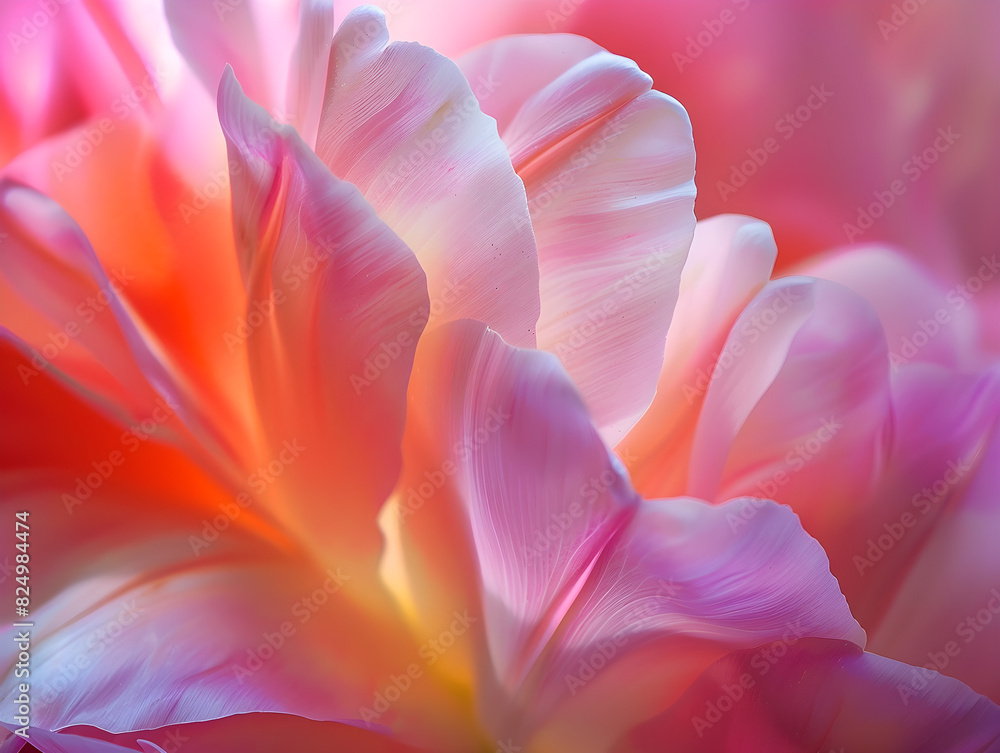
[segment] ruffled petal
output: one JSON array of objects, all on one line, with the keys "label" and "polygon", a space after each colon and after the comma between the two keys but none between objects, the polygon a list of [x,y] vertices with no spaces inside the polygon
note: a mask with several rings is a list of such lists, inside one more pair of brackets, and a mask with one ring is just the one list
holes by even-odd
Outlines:
[{"label": "ruffled petal", "polygon": [[629,525],[603,553],[529,682],[533,696],[524,699],[527,711],[544,725],[537,734],[539,741],[557,741],[568,750],[603,751],[628,728],[674,701],[709,664],[732,650],[778,640],[790,644],[805,636],[844,639],[863,647],[866,635],[852,616],[820,545],[804,532],[796,516],[787,508],[768,501],[746,498],[715,506],[689,499],[645,501]]},{"label": "ruffled petal", "polygon": [[[581,750],[601,750],[632,724],[661,708],[647,704],[678,695],[708,664],[737,647],[756,645],[790,632],[864,642],[818,544],[804,533],[792,512],[771,503],[747,499],[717,507],[687,499],[644,503],[636,497],[614,456],[604,447],[568,377],[550,354],[512,348],[478,322],[450,324],[421,341],[411,388],[402,480],[381,519],[388,538],[382,573],[423,640],[449,648],[434,658],[444,675],[473,694],[486,730],[517,742],[567,740]],[[625,700],[618,679],[643,675],[649,682]],[[601,667],[615,657],[620,668],[585,689],[599,660]],[[648,673],[650,657],[663,664],[663,672]]]},{"label": "ruffled petal", "polygon": [[481,112],[475,94],[454,63],[427,48],[406,42],[389,44],[384,15],[374,7],[353,11],[339,28],[333,42],[316,152],[337,176],[356,185],[386,223],[414,250],[427,276],[431,305],[422,315],[436,324],[464,317],[485,321],[513,345],[534,346],[538,313],[538,262],[523,185],[513,170],[493,121]]},{"label": "ruffled petal", "polygon": [[[694,230],[694,148],[688,115],[676,100],[650,89],[651,79],[632,62],[565,36],[503,39],[475,51],[466,63],[467,75],[515,82],[497,106],[504,118],[501,135],[526,189],[539,255],[541,298],[538,346],[556,354],[577,384],[604,438],[614,444],[627,432],[652,401],[662,362],[664,341],[677,298],[680,276]],[[522,81],[520,72],[527,67],[534,71]]]},{"label": "ruffled petal", "polygon": [[486,43],[467,53],[456,61],[462,72],[473,87],[488,87],[490,94],[480,98],[480,105],[484,113],[495,119],[500,133],[504,133],[527,100],[578,64],[604,51],[600,46],[584,37],[568,34],[550,34],[543,38],[535,35],[519,35]]}]

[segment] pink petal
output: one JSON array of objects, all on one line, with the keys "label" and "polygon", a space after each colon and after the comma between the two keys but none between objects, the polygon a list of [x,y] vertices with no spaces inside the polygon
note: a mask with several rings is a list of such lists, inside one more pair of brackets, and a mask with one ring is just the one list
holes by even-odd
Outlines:
[{"label": "pink petal", "polygon": [[538,262],[522,183],[515,174],[493,121],[481,113],[474,93],[454,63],[428,49],[415,44],[389,43],[383,13],[373,8],[355,10],[343,23],[334,38],[316,152],[338,177],[356,184],[383,220],[413,249],[427,275],[431,304],[423,317],[436,323],[466,317],[485,321],[512,344],[534,346],[538,310]]},{"label": "pink petal", "polygon": [[495,119],[500,133],[504,133],[526,101],[578,64],[599,53],[607,54],[600,46],[583,37],[567,34],[551,34],[546,36],[520,35],[489,42],[467,53],[456,61],[473,88],[481,87],[484,94],[480,99],[480,105],[484,113]]},{"label": "pink petal", "polygon": [[[577,385],[605,439],[616,443],[651,403],[662,362],[663,345],[676,300],[680,276],[694,228],[694,152],[690,123],[683,109],[672,97],[649,91],[651,80],[630,61],[598,49],[581,58],[584,47],[567,37],[538,37],[503,39],[474,53],[467,65],[470,77],[483,69],[500,81],[515,81],[521,106],[511,117],[513,95],[500,103],[506,124],[501,133],[525,187],[539,254],[541,297],[538,346],[558,355]],[[522,82],[520,72],[527,68],[536,71]],[[538,78],[542,70],[553,77],[547,81]]]},{"label": "pink petal", "polygon": [[[690,500],[640,502],[595,431],[575,390],[552,355],[511,348],[479,322],[445,326],[422,341],[410,393],[404,473],[382,521],[388,537],[384,573],[420,634],[436,638],[457,614],[465,617],[454,648],[442,659],[457,684],[476,694],[483,723],[493,733],[523,741],[547,734],[586,750],[599,750],[640,718],[643,705],[678,693],[710,663],[731,649],[781,637],[795,620],[801,633],[863,642],[864,634],[852,618],[820,547],[802,531],[794,514],[773,504],[746,499],[717,508]],[[631,692],[625,700],[613,675],[578,697],[566,677],[607,644],[615,646],[627,675],[656,656],[663,669],[649,675],[649,695],[640,701]],[[676,600],[664,596],[676,584],[681,590]],[[622,640],[635,648],[619,651]]]},{"label": "pink petal", "polygon": [[[247,292],[247,320],[259,322],[247,341],[256,397],[269,440],[268,460],[285,457],[286,472],[276,487],[281,493],[273,503],[284,521],[305,538],[323,558],[374,557],[380,545],[374,516],[395,483],[399,469],[407,383],[416,343],[425,324],[419,313],[428,307],[425,278],[413,253],[379,218],[355,188],[333,176],[290,127],[280,127],[245,96],[229,70],[219,90],[220,117],[233,164],[234,225]],[[289,443],[305,448],[293,463],[288,463]]]},{"label": "pink petal", "polygon": [[744,308],[769,279],[777,252],[771,230],[764,222],[735,215],[721,215],[697,223],[692,246],[681,277],[679,297],[666,342],[664,361],[653,402],[631,432],[616,447],[629,468],[633,484],[646,497],[676,496],[685,493],[690,444],[711,376],[730,331]]},{"label": "pink petal", "polygon": [[873,650],[909,663],[938,670],[965,683],[996,702],[1000,701],[1000,679],[994,670],[1000,660],[1000,553],[995,543],[1000,517],[997,493],[1000,488],[1000,436],[996,423],[1000,415],[1000,375],[994,370],[978,379],[955,375],[923,374],[911,379],[899,396],[899,443],[892,456],[891,473],[873,493],[873,514],[855,528],[842,565],[848,585],[866,596],[858,604],[871,614]]},{"label": "pink petal", "polygon": [[863,296],[877,312],[885,329],[894,373],[910,362],[925,361],[949,366],[966,367],[973,365],[978,325],[970,297],[962,294],[958,288],[947,288],[901,252],[881,246],[870,246],[837,253],[800,266],[801,273],[843,284]]},{"label": "pink petal", "polygon": [[[484,601],[482,614],[491,666],[505,688],[514,690],[565,613],[598,555],[638,501],[595,431],[578,396],[554,356],[510,347],[481,323],[465,322],[446,327],[422,344],[409,401],[407,462],[391,514],[398,522],[400,540],[390,536],[388,557],[414,556],[425,566],[444,571],[425,582],[457,583],[445,599],[464,609],[465,568],[452,569],[450,558],[460,558],[465,551],[480,580],[471,595]],[[451,551],[438,552],[435,539],[454,533]],[[410,598],[420,598],[421,578],[416,578]],[[427,481],[444,488],[425,494]],[[403,546],[403,556],[392,549]]]},{"label": "pink petal", "polygon": [[691,753],[738,753],[767,750],[771,753],[809,753],[847,751],[862,753],[963,753],[967,751],[994,751],[1000,749],[1000,709],[957,681],[862,651],[852,644],[809,638],[790,644],[781,642],[729,654],[708,669],[677,703],[658,717],[634,729],[615,751],[643,752],[661,751],[665,742]]},{"label": "pink petal", "polygon": [[287,110],[292,114],[291,121],[307,144],[315,144],[320,114],[325,93],[327,76],[326,65],[329,57],[334,31],[334,17],[333,0],[304,0],[300,3],[298,40],[294,50],[289,73]]},{"label": "pink petal", "polygon": [[531,714],[545,723],[544,735],[580,750],[605,750],[628,728],[671,703],[709,664],[730,651],[781,639],[787,642],[807,636],[841,639],[864,645],[865,633],[853,618],[820,545],[803,531],[797,518],[789,509],[767,501],[746,498],[715,506],[689,499],[645,501],[629,524],[603,552],[533,677],[537,696],[530,701]]},{"label": "pink petal", "polygon": [[691,453],[688,493],[717,501],[740,494],[771,498],[791,505],[802,517],[805,528],[819,538],[850,509],[843,501],[862,498],[883,462],[891,430],[891,404],[887,349],[883,331],[874,311],[859,296],[836,284],[804,278],[788,278],[768,284],[738,319],[726,343],[700,415]]}]

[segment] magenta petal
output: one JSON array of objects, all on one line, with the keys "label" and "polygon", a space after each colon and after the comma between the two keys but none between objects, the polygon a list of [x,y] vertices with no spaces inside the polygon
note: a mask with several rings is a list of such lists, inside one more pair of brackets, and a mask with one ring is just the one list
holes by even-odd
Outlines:
[{"label": "magenta petal", "polygon": [[530,713],[546,725],[548,737],[570,741],[578,750],[603,750],[626,728],[666,707],[713,661],[733,650],[776,640],[794,640],[806,636],[840,639],[863,645],[866,635],[852,616],[821,546],[803,530],[792,510],[768,501],[746,498],[715,506],[691,499],[644,501],[630,523],[603,552],[539,664]]},{"label": "magenta petal", "polygon": [[660,753],[666,745],[690,753],[822,753],[843,751],[853,753],[979,753],[1000,751],[1000,708],[956,680],[865,652],[853,645],[823,639],[804,639],[793,643],[781,642],[732,653],[709,668],[676,704],[658,717],[635,728],[616,750],[620,753]]},{"label": "magenta petal", "polygon": [[960,368],[975,365],[976,339],[979,327],[972,301],[956,288],[948,289],[900,251],[880,246],[855,248],[804,264],[800,269],[805,274],[843,284],[863,296],[877,312],[885,330],[893,372],[911,362],[930,362]]}]

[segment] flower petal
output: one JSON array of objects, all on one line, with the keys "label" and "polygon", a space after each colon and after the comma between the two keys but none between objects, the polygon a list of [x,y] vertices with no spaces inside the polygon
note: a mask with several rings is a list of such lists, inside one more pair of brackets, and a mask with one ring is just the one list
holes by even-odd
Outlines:
[{"label": "flower petal", "polygon": [[[500,40],[474,53],[468,74],[484,69],[512,86],[524,102],[500,133],[524,182],[539,255],[541,303],[537,345],[558,355],[577,385],[606,441],[616,443],[650,405],[662,364],[663,346],[676,300],[681,271],[694,232],[694,151],[690,123],[681,105],[667,95],[649,91],[651,81],[634,63],[599,49],[565,68],[583,52],[570,38],[541,36]],[[518,73],[527,66],[554,76],[545,82],[535,72],[522,83]],[[499,105],[511,112],[511,96]]]},{"label": "flower petal", "polygon": [[[595,558],[638,501],[593,428],[578,395],[553,356],[510,347],[481,323],[461,322],[443,328],[422,343],[410,395],[404,473],[387,515],[402,531],[389,539],[389,558],[410,556],[423,565],[409,572],[436,571],[428,582],[456,583],[445,609],[470,607],[469,599],[481,600],[490,662],[501,684],[510,691],[517,687],[578,591]],[[417,580],[411,585],[397,584],[404,602],[430,613],[426,603],[436,598]],[[468,586],[466,567],[452,568],[452,563],[465,554],[477,574],[478,585]],[[440,551],[434,542],[446,536],[455,537],[449,551]],[[430,631],[442,617],[419,615]]]},{"label": "flower petal", "polygon": [[413,753],[416,749],[382,731],[365,729],[351,724],[332,722],[319,722],[288,714],[262,713],[234,715],[214,720],[121,734],[112,734],[90,727],[76,727],[58,732],[32,726],[29,733],[31,745],[41,753],[119,753],[141,751],[145,753],[162,753],[183,749],[188,753],[235,753],[250,750],[276,750],[290,745],[302,753],[328,751],[333,747],[345,750],[362,750],[366,753]]},{"label": "flower petal", "polygon": [[884,334],[875,312],[859,296],[834,283],[803,278],[785,278],[768,284],[740,316],[726,343],[705,398],[691,452],[688,493],[706,499],[720,501],[740,494],[774,498],[793,507],[803,520],[804,527],[819,538],[843,514],[844,500],[862,500],[883,462],[892,428],[888,354]]},{"label": "flower petal", "polygon": [[568,34],[550,34],[543,37],[532,35],[518,35],[485,43],[464,55],[456,61],[462,72],[473,87],[488,87],[490,94],[479,99],[483,112],[496,120],[499,132],[503,134],[527,100],[581,62],[605,50],[585,37]]},{"label": "flower petal", "polygon": [[[483,725],[492,733],[517,740],[566,738],[583,750],[599,750],[640,719],[646,700],[622,699],[621,685],[609,678],[575,698],[576,688],[566,681],[590,655],[613,648],[601,661],[627,653],[624,674],[656,657],[665,668],[649,678],[650,699],[677,696],[708,664],[734,648],[780,637],[794,621],[801,634],[864,641],[818,544],[803,532],[792,512],[773,504],[745,499],[719,508],[687,499],[642,503],[595,431],[571,382],[552,355],[512,348],[478,322],[445,326],[422,340],[411,385],[403,476],[381,520],[388,533],[384,574],[422,638],[438,636],[452,616],[465,615],[466,646],[442,658],[448,674],[475,694]],[[665,598],[661,588],[676,581],[683,593],[676,599]],[[636,645],[622,653],[622,641]]]},{"label": "flower petal", "polygon": [[[220,117],[233,164],[234,225],[247,292],[247,321],[260,323],[247,340],[255,391],[275,467],[284,467],[280,481],[281,498],[273,501],[280,517],[308,541],[323,558],[375,557],[380,545],[374,517],[394,485],[399,471],[406,389],[416,343],[425,324],[420,315],[428,306],[425,278],[413,253],[379,218],[355,188],[333,176],[289,126],[278,126],[260,107],[247,100],[229,69],[218,92]],[[289,446],[300,447],[299,456]]]},{"label": "flower petal", "polygon": [[454,63],[429,49],[412,43],[389,44],[384,15],[375,8],[363,8],[349,14],[334,37],[316,152],[338,177],[356,184],[381,217],[415,252],[427,275],[431,306],[423,318],[441,322],[467,317],[485,321],[511,343],[533,347],[538,313],[538,262],[522,183],[515,174],[493,121],[481,112],[474,93]]},{"label": "flower petal", "polygon": [[683,495],[686,489],[688,457],[695,428],[712,373],[731,329],[744,308],[769,279],[777,253],[772,233],[766,223],[737,215],[721,215],[697,222],[692,246],[681,277],[679,297],[667,337],[663,365],[653,402],[631,432],[618,444],[617,449],[629,469],[633,483],[646,498]]},{"label": "flower petal", "polygon": [[780,643],[732,653],[711,666],[676,704],[658,717],[636,728],[615,751],[635,753],[661,751],[665,742],[691,753],[735,753],[750,750],[765,750],[777,753],[816,753],[820,751],[856,751],[860,753],[952,753],[1000,750],[1000,709],[955,680],[865,652],[850,644],[810,638],[788,645]]},{"label": "flower petal", "polygon": [[995,543],[1000,518],[997,491],[1000,486],[1000,375],[996,369],[975,380],[963,375],[922,374],[910,380],[899,398],[900,445],[894,449],[890,473],[872,493],[871,513],[853,527],[842,561],[846,586],[857,592],[859,606],[871,618],[872,649],[901,661],[934,668],[969,685],[974,690],[1000,703],[1000,679],[994,669],[1000,661],[1000,554]]},{"label": "flower petal", "polygon": [[270,34],[267,48],[261,42],[261,35],[255,13],[259,4],[251,1],[212,3],[179,0],[164,0],[166,15],[175,45],[191,66],[209,92],[216,90],[227,66],[233,67],[244,82],[253,99],[269,109],[280,101],[276,96],[275,84],[271,78],[265,50],[281,38],[280,34]]},{"label": "flower petal", "polygon": [[866,246],[822,257],[800,266],[801,273],[843,284],[863,296],[877,312],[885,329],[894,373],[907,362],[924,361],[955,367],[973,366],[978,323],[968,298],[957,287],[949,291],[903,253],[883,246]]},{"label": "flower petal", "polygon": [[853,618],[819,544],[804,532],[797,518],[788,508],[766,501],[746,498],[715,506],[691,499],[644,501],[626,529],[605,549],[532,678],[531,715],[544,722],[540,740],[558,740],[570,750],[605,751],[623,731],[672,702],[709,664],[730,651],[776,640],[791,642],[805,636],[841,639],[864,645],[865,633]]},{"label": "flower petal", "polygon": [[293,54],[289,75],[287,108],[293,116],[290,120],[307,144],[315,144],[323,100],[326,90],[326,64],[329,58],[334,31],[334,13],[333,0],[304,0],[300,3],[298,39]]},{"label": "flower petal", "polygon": [[28,187],[2,179],[0,189],[0,285],[5,289],[4,320],[28,338],[32,348],[30,364],[17,371],[27,389],[43,370],[51,368],[109,414],[123,421],[140,421],[164,399],[170,405],[169,418],[161,422],[174,440],[221,453],[219,473],[231,474],[238,450],[228,446],[212,408],[200,399],[179,369],[169,360],[153,334],[140,324],[119,294],[134,278],[127,269],[116,270],[109,279],[79,226],[51,199]]}]

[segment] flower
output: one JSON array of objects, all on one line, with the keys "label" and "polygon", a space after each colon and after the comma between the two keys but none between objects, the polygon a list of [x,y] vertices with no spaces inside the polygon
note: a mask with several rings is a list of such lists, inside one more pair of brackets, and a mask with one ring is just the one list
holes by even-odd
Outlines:
[{"label": "flower", "polygon": [[[654,750],[671,740],[713,751],[736,739],[808,750],[842,741],[907,751],[928,738],[956,750],[985,746],[1000,733],[1000,709],[951,678],[921,675],[919,692],[899,698],[914,668],[861,651],[865,640],[820,547],[786,506],[739,499],[716,506],[692,498],[642,499],[608,445],[645,422],[654,394],[694,225],[693,148],[687,114],[632,64],[578,38],[508,40],[457,66],[424,46],[389,43],[383,15],[367,8],[351,14],[335,33],[327,4],[304,3],[289,79],[289,124],[279,124],[254,98],[275,109],[273,71],[232,41],[247,34],[245,5],[167,4],[177,46],[217,94],[221,139],[199,151],[179,148],[205,122],[195,94],[190,112],[141,112],[102,127],[86,161],[55,171],[50,160],[96,127],[90,122],[17,156],[0,183],[0,275],[3,291],[3,408],[14,429],[4,436],[4,509],[31,516],[32,625],[6,663],[5,708],[27,706],[32,744],[40,750],[221,749],[286,745],[384,750]],[[33,702],[19,700],[18,651],[30,652]],[[513,62],[523,75],[485,101],[493,74]],[[729,520],[749,503],[755,514],[735,528]]]}]

